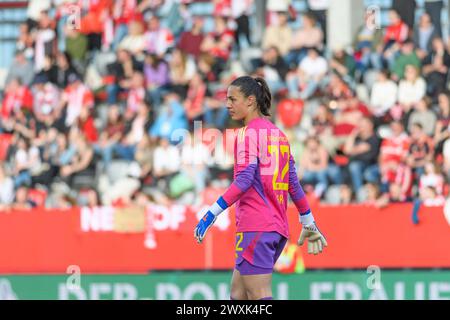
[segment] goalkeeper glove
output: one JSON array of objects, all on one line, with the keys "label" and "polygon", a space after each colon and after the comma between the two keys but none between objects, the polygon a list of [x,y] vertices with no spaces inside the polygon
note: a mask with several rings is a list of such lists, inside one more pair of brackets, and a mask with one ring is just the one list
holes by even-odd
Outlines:
[{"label": "goalkeeper glove", "polygon": [[308,253],[316,255],[322,252],[323,248],[327,246],[327,242],[323,235],[317,227],[311,212],[310,213],[310,209],[306,214],[300,215],[300,221],[302,224],[302,230],[300,236],[298,240],[298,245],[302,246],[306,238],[308,241]]},{"label": "goalkeeper glove", "polygon": [[228,208],[228,205],[221,196],[217,201],[217,202],[212,205],[207,212],[202,218],[194,230],[194,236],[198,243],[201,243],[205,236],[208,230],[214,223],[218,215],[222,213],[226,209]]},{"label": "goalkeeper glove", "polygon": [[210,227],[213,225],[217,217],[210,211],[208,209],[208,211],[202,218],[197,225],[194,231],[194,236],[196,239],[198,243],[201,243]]}]

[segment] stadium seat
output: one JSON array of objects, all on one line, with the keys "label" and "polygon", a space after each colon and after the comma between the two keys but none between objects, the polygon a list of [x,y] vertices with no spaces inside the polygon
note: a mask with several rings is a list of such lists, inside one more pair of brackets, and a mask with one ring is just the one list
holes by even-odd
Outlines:
[{"label": "stadium seat", "polygon": [[304,104],[303,100],[297,99],[284,99],[278,104],[277,109],[280,119],[285,128],[290,128],[295,126],[299,124],[301,120],[303,112]]}]

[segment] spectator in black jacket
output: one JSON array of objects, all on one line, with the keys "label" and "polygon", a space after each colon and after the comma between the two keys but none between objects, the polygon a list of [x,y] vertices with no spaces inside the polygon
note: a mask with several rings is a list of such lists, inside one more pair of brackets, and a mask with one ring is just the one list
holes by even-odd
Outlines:
[{"label": "spectator in black jacket", "polygon": [[143,65],[133,57],[129,51],[120,48],[117,52],[117,60],[107,66],[108,73],[110,76],[107,85],[107,103],[111,105],[117,103],[117,96],[120,91],[127,90],[130,86],[131,82],[131,78],[135,71],[143,71]]}]

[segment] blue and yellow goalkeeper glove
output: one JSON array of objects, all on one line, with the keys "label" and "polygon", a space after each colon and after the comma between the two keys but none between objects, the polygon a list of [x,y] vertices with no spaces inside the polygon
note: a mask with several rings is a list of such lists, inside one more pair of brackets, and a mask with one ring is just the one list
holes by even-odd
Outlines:
[{"label": "blue and yellow goalkeeper glove", "polygon": [[207,212],[201,219],[194,230],[194,237],[198,243],[201,243],[205,236],[207,232],[215,222],[219,214],[229,207],[228,206],[221,196],[217,201],[217,202],[212,205]]}]

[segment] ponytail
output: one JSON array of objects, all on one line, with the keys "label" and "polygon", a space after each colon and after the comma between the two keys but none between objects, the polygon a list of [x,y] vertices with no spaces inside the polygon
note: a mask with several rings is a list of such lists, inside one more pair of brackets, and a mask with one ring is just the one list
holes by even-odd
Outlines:
[{"label": "ponytail", "polygon": [[233,86],[239,87],[241,92],[247,97],[254,95],[256,99],[258,110],[265,116],[270,116],[270,113],[272,97],[271,93],[265,80],[259,77],[255,78],[248,76],[243,76],[234,80],[231,84]]},{"label": "ponytail", "polygon": [[258,91],[258,95],[256,96],[257,100],[257,103],[262,114],[266,116],[270,116],[270,112],[272,97],[270,90],[266,82],[263,78],[258,77],[254,79],[258,84],[260,86],[260,90]]}]

